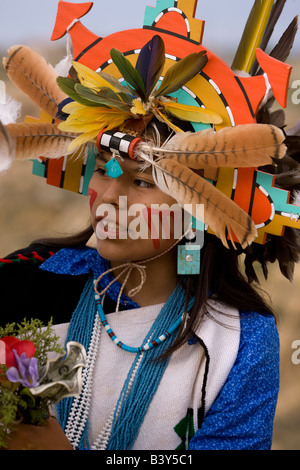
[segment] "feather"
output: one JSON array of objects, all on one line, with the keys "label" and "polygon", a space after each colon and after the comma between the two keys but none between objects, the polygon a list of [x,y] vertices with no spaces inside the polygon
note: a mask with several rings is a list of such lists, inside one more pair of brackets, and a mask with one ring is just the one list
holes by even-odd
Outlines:
[{"label": "feather", "polygon": [[57,77],[57,81],[58,85],[62,91],[72,99],[81,104],[81,105],[93,107],[91,106],[98,106],[97,104],[92,102],[89,100],[83,98],[75,89],[76,82],[70,78],[68,77]]},{"label": "feather", "polygon": [[86,87],[97,91],[104,87],[112,88],[116,92],[115,87],[110,84],[102,75],[96,72],[83,64],[79,62],[73,61],[73,66],[70,75],[75,82],[80,83]]},{"label": "feather", "polygon": [[284,133],[279,129],[269,125],[259,124],[246,124],[233,127],[224,128],[217,132],[210,129],[194,133],[188,132],[176,134],[165,146],[159,149],[153,149],[154,152],[160,152],[165,156],[181,163],[191,168],[198,169],[209,167],[229,167],[233,168],[242,167],[256,167],[274,163],[272,157],[279,159],[283,158],[286,152],[286,148],[283,142],[285,138]]},{"label": "feather", "polygon": [[167,95],[176,91],[197,75],[204,67],[208,60],[206,53],[206,51],[202,51],[198,53],[193,53],[189,55],[177,62],[172,66],[168,69],[164,77],[160,86],[155,94],[156,97],[163,95]]},{"label": "feather", "polygon": [[71,142],[68,148],[69,152],[73,151],[79,146],[87,143],[96,138],[100,131],[104,129],[109,130],[120,127],[125,121],[131,117],[130,113],[122,111],[116,108],[98,107],[90,108],[91,112],[86,112],[86,109],[79,104],[75,103],[71,103],[62,108],[67,111],[72,107],[78,109],[68,117],[67,120],[58,124],[58,128],[62,131],[77,133],[76,139]]},{"label": "feather", "polygon": [[113,47],[110,52],[111,57],[114,63],[117,67],[120,72],[127,83],[133,87],[142,99],[146,98],[145,97],[145,86],[143,80],[138,72],[133,66],[129,60],[118,50]]},{"label": "feather", "polygon": [[10,96],[6,94],[2,104],[0,101],[0,122],[5,125],[6,124],[12,123],[16,122],[19,117],[20,119],[22,105]]},{"label": "feather", "polygon": [[231,68],[235,70],[245,71],[249,73],[255,60],[255,51],[260,44],[263,37],[272,8],[275,0],[255,0],[254,4],[247,21],[242,37],[235,56]]},{"label": "feather", "polygon": [[274,237],[274,255],[275,259],[277,259],[281,273],[291,282],[293,282],[294,274],[295,263],[298,263],[300,260],[300,241],[299,230],[286,227],[284,237]]},{"label": "feather", "polygon": [[290,227],[286,227],[284,237],[268,235],[268,243],[262,244],[253,244],[245,250],[245,272],[250,283],[251,281],[259,282],[258,277],[256,276],[253,264],[257,262],[261,265],[265,277],[267,280],[268,272],[267,263],[273,263],[277,260],[282,274],[289,280],[293,282],[294,265],[300,261],[300,234],[299,230]]},{"label": "feather", "polygon": [[132,90],[130,90],[128,86],[121,84],[116,78],[109,74],[102,71],[97,73],[99,74],[98,75],[111,85],[115,92],[116,91],[120,92],[123,94],[128,94],[132,95]]},{"label": "feather", "polygon": [[16,124],[9,124],[5,126],[1,125],[0,132],[0,147],[1,151],[0,160],[0,168],[3,162],[11,162],[15,159],[34,159],[42,156],[50,158],[57,158],[68,153],[67,148],[76,136],[69,133],[65,133],[60,131],[55,124],[43,123],[20,123]]},{"label": "feather", "polygon": [[[274,5],[271,11],[271,12],[261,43],[257,46],[264,51],[265,51],[269,43],[271,37],[274,31],[274,29],[279,19],[285,5],[286,1],[287,0],[277,0]],[[254,76],[257,72],[259,67],[258,62],[259,61],[255,60],[251,70],[250,75]]]},{"label": "feather", "polygon": [[270,124],[274,125],[276,127],[283,129],[285,126],[285,113],[283,109],[280,109],[270,112]]},{"label": "feather", "polygon": [[286,3],[286,0],[276,0],[271,11],[271,12],[263,37],[261,44],[258,46],[264,51],[267,47],[270,39],[274,31],[276,25],[281,15]]},{"label": "feather", "polygon": [[233,236],[235,235],[243,249],[251,243],[257,235],[255,226],[249,215],[244,211],[233,201],[209,182],[188,168],[175,161],[166,159],[159,162],[159,167],[163,173],[156,180],[161,190],[165,192],[175,199],[180,206],[188,209],[187,205],[191,205],[191,214],[197,218],[197,204],[204,204],[204,218],[203,222],[209,226],[216,236],[220,238],[224,246],[228,247],[226,233],[226,229],[234,247]]},{"label": "feather", "polygon": [[159,121],[164,123],[168,125],[169,129],[170,128],[177,133],[181,133],[182,131],[179,127],[175,125],[172,121],[168,119],[166,115],[161,112],[158,108],[154,107],[153,109],[153,113],[154,115],[158,120]]},{"label": "feather", "polygon": [[252,244],[250,247],[246,248],[245,253],[244,263],[245,269],[245,274],[248,279],[249,283],[255,282],[259,285],[259,280],[254,268],[253,264],[257,262],[260,263],[263,274],[266,280],[268,277],[268,273],[266,255],[266,250],[265,245],[257,244]]},{"label": "feather", "polygon": [[[300,169],[298,164],[298,168],[293,170],[287,171],[284,173],[280,173],[279,175],[275,175],[275,182],[276,186],[286,190],[290,192],[292,191],[297,192],[297,188],[298,189],[300,190]],[[293,204],[298,205],[300,205],[294,202],[293,203]]]},{"label": "feather", "polygon": [[41,56],[26,46],[14,46],[8,50],[9,57],[3,59],[3,64],[11,81],[30,97],[31,100],[53,118],[56,116],[59,103],[66,99],[67,95],[60,90],[56,81],[57,73],[52,66],[48,64]]},{"label": "feather", "polygon": [[[244,248],[251,244],[254,239],[257,235],[257,231],[254,223],[249,215],[244,211],[231,199],[209,182],[190,169],[179,163],[170,159],[165,159],[158,162],[154,160],[152,155],[141,151],[139,157],[152,166],[153,170],[153,177],[156,184],[163,192],[174,198],[181,207],[187,210],[195,217],[203,223],[208,225],[221,240],[224,246],[228,248],[228,244],[226,234],[226,229],[234,247],[235,247],[233,236],[234,235],[241,245]],[[201,215],[201,211],[197,211],[197,204],[204,204],[204,219],[200,220]]]},{"label": "feather", "polygon": [[159,104],[164,107],[165,110],[176,117],[182,120],[190,121],[195,122],[199,122],[213,124],[220,124],[223,120],[221,116],[217,113],[213,111],[200,107],[186,105],[172,101],[167,101],[165,102],[160,102]]},{"label": "feather", "polygon": [[115,93],[112,89],[108,88],[103,88],[96,93],[90,89],[80,84],[75,84],[75,90],[80,96],[89,101],[101,107],[112,107],[120,109],[121,111],[130,112],[131,105],[129,105],[123,102],[117,93]]},{"label": "feather", "polygon": [[[300,207],[300,189],[299,191],[295,191],[293,194],[293,204]],[[299,175],[299,180],[300,180],[300,176]],[[300,181],[299,182],[300,185]]]},{"label": "feather", "polygon": [[0,172],[7,171],[10,167],[14,158],[15,148],[15,142],[11,137],[5,126],[0,122]]},{"label": "feather", "polygon": [[[293,46],[296,34],[298,30],[298,17],[296,16],[292,21],[281,37],[276,45],[272,50],[269,55],[279,61],[284,62],[286,61],[290,53]],[[265,72],[261,68],[257,68],[256,75],[261,75]]]},{"label": "feather", "polygon": [[272,50],[269,55],[280,61],[285,62],[289,55],[293,46],[296,34],[298,30],[298,15],[292,21],[286,30],[283,34],[278,43]]},{"label": "feather", "polygon": [[[290,136],[300,136],[300,118],[296,123],[292,129],[288,129],[286,132],[287,135]],[[300,149],[300,144],[299,147]]]},{"label": "feather", "polygon": [[156,35],[141,49],[136,65],[136,69],[140,75],[144,83],[145,87],[145,98],[148,99],[153,89],[157,83],[159,79],[163,69],[165,61],[165,48],[164,43],[160,36]]}]

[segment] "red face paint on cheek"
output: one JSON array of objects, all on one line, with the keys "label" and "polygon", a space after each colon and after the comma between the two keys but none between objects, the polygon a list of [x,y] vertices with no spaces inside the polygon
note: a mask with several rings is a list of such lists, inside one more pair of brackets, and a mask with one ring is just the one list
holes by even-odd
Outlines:
[{"label": "red face paint on cheek", "polygon": [[142,214],[148,226],[149,230],[149,236],[151,236],[151,238],[153,245],[154,249],[159,249],[160,245],[159,235],[157,230],[155,226],[153,226],[152,216],[152,212],[150,207],[146,207],[142,210]]},{"label": "red face paint on cheek", "polygon": [[95,200],[97,197],[97,192],[94,190],[90,188],[88,190],[88,194],[90,197],[90,209],[92,209],[93,204]]},{"label": "red face paint on cheek", "polygon": [[[153,245],[154,249],[160,249],[160,240],[159,236],[160,228],[165,232],[163,233],[170,234],[164,238],[168,239],[171,237],[172,229],[174,222],[174,211],[167,211],[154,209],[150,207],[146,207],[142,212],[143,215],[148,225],[149,231]],[[170,220],[163,215],[166,214],[170,215]]]}]

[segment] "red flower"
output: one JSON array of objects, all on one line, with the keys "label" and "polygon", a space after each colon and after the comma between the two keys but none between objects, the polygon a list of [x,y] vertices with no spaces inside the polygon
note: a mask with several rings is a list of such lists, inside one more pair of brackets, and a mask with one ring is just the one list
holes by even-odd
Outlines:
[{"label": "red flower", "polygon": [[19,357],[23,353],[25,353],[27,358],[30,358],[34,356],[36,350],[33,342],[26,340],[20,340],[14,337],[7,336],[0,339],[0,364],[5,364],[8,368],[13,367],[17,367],[17,366],[13,350],[15,350]]}]

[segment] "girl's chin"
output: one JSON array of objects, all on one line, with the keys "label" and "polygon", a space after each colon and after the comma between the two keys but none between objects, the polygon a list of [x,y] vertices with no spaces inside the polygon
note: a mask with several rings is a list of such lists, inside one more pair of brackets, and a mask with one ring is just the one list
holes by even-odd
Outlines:
[{"label": "girl's chin", "polygon": [[133,245],[134,240],[114,239],[105,238],[107,239],[101,239],[97,238],[97,250],[100,255],[104,258],[110,261],[125,262],[129,261],[133,261],[137,254],[137,247]]},{"label": "girl's chin", "polygon": [[155,244],[152,240],[114,239],[101,239],[97,238],[97,243],[96,247],[99,254],[104,258],[110,261],[120,262],[136,262],[149,259],[165,252],[170,246],[170,240],[167,244],[165,239],[162,243]]}]

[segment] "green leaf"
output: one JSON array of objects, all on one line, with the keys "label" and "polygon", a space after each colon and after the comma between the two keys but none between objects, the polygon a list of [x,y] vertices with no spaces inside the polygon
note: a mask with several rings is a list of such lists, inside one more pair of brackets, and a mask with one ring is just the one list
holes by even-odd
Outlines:
[{"label": "green leaf", "polygon": [[75,87],[77,83],[70,78],[68,77],[57,77],[57,82],[61,90],[71,98],[80,104],[81,104],[85,106],[97,106],[97,105],[89,100],[87,100],[82,97],[76,92]]},{"label": "green leaf", "polygon": [[168,69],[160,86],[155,96],[166,95],[174,92],[178,90],[190,80],[196,76],[203,68],[206,64],[208,59],[207,58],[206,51],[202,51],[198,53],[193,53],[185,57]]},{"label": "green leaf", "polygon": [[27,406],[31,407],[31,408],[35,406],[36,402],[35,403],[35,399],[31,393],[29,388],[25,387],[26,388],[23,388],[19,394],[24,400],[27,405]]},{"label": "green leaf", "polygon": [[138,72],[133,66],[129,60],[118,50],[113,48],[110,53],[113,61],[119,70],[126,82],[137,91],[139,95],[142,99],[145,98],[145,86],[143,80]]}]

